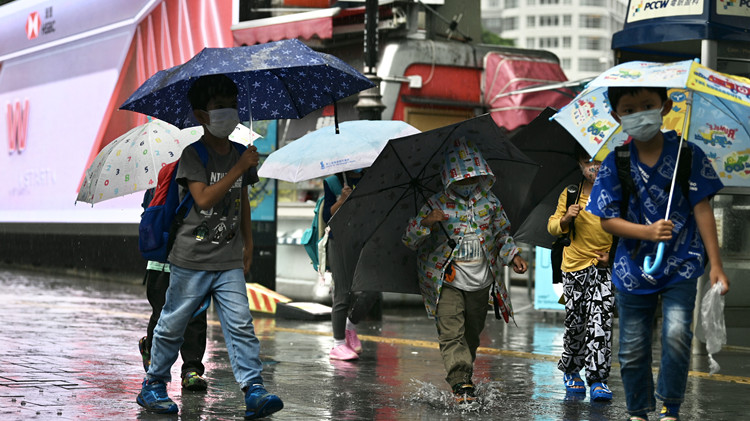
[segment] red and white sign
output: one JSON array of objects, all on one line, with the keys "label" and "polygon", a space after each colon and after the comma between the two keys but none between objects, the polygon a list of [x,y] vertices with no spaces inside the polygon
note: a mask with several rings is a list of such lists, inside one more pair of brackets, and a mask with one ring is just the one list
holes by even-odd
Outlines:
[{"label": "red and white sign", "polygon": [[26,149],[26,143],[28,128],[29,102],[30,101],[26,100],[23,104],[19,101],[14,104],[9,103],[7,106],[7,119],[9,150],[9,154],[16,152],[20,154],[22,152]]},{"label": "red and white sign", "polygon": [[41,27],[41,19],[38,12],[33,12],[28,16],[25,28],[27,37],[29,40],[37,38],[39,34]]}]

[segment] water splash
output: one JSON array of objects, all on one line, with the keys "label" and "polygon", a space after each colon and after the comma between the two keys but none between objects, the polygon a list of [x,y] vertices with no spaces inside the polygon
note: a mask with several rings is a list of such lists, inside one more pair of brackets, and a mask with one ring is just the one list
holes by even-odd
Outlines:
[{"label": "water splash", "polygon": [[460,405],[455,402],[453,395],[447,386],[442,385],[438,386],[428,382],[412,379],[410,382],[409,390],[414,390],[409,394],[404,396],[404,400],[410,401],[414,405],[419,405],[426,404],[434,408],[446,411],[446,414],[468,414],[472,413],[481,414],[495,413],[496,410],[503,409],[506,400],[501,389],[501,382],[485,381],[480,381],[475,384],[477,399],[475,403],[468,405]]}]

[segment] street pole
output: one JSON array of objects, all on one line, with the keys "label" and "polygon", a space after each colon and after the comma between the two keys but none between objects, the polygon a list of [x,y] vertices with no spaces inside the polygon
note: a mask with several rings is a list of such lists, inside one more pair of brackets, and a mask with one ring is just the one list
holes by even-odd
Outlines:
[{"label": "street pole", "polygon": [[[358,102],[355,107],[358,111],[360,120],[382,120],[382,112],[385,108],[379,88],[380,79],[377,75],[376,67],[378,58],[378,0],[366,0],[364,40],[364,75],[373,82],[375,86],[359,93]],[[367,311],[367,318],[371,320],[382,320],[382,293],[368,292],[362,292],[364,304],[372,306]],[[356,298],[351,306],[356,307]]]},{"label": "street pole", "polygon": [[373,82],[375,86],[359,93],[358,102],[355,106],[359,114],[359,119],[364,120],[382,120],[382,111],[386,108],[382,101],[382,97],[379,90],[379,84],[381,80],[377,75],[376,67],[378,56],[378,0],[366,0],[364,40],[364,70],[365,76]]}]

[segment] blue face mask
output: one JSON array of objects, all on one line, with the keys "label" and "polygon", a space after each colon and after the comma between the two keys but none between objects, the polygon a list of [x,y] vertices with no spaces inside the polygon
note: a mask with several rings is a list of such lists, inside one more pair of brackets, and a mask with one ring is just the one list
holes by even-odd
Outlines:
[{"label": "blue face mask", "polygon": [[622,128],[624,132],[638,141],[645,142],[650,141],[659,131],[662,125],[662,107],[659,109],[654,109],[635,113],[620,117]]}]

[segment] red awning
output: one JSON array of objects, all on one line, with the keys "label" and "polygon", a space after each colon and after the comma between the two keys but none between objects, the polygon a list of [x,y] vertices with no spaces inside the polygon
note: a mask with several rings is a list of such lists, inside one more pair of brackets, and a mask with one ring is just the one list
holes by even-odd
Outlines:
[{"label": "red awning", "polygon": [[329,8],[323,10],[292,14],[284,16],[260,19],[241,23],[232,26],[234,42],[236,46],[247,45],[297,38],[308,40],[316,36],[320,39],[330,39],[333,35],[333,18],[341,12],[341,8]]},{"label": "red awning", "polygon": [[556,61],[537,57],[506,55],[501,53],[491,52],[485,56],[483,83],[483,101],[489,106],[493,119],[498,125],[509,130],[513,130],[530,122],[543,110],[548,106],[559,108],[569,103],[573,95],[566,95],[560,91],[548,90],[534,92],[512,93],[525,88],[568,80],[559,65]]}]

